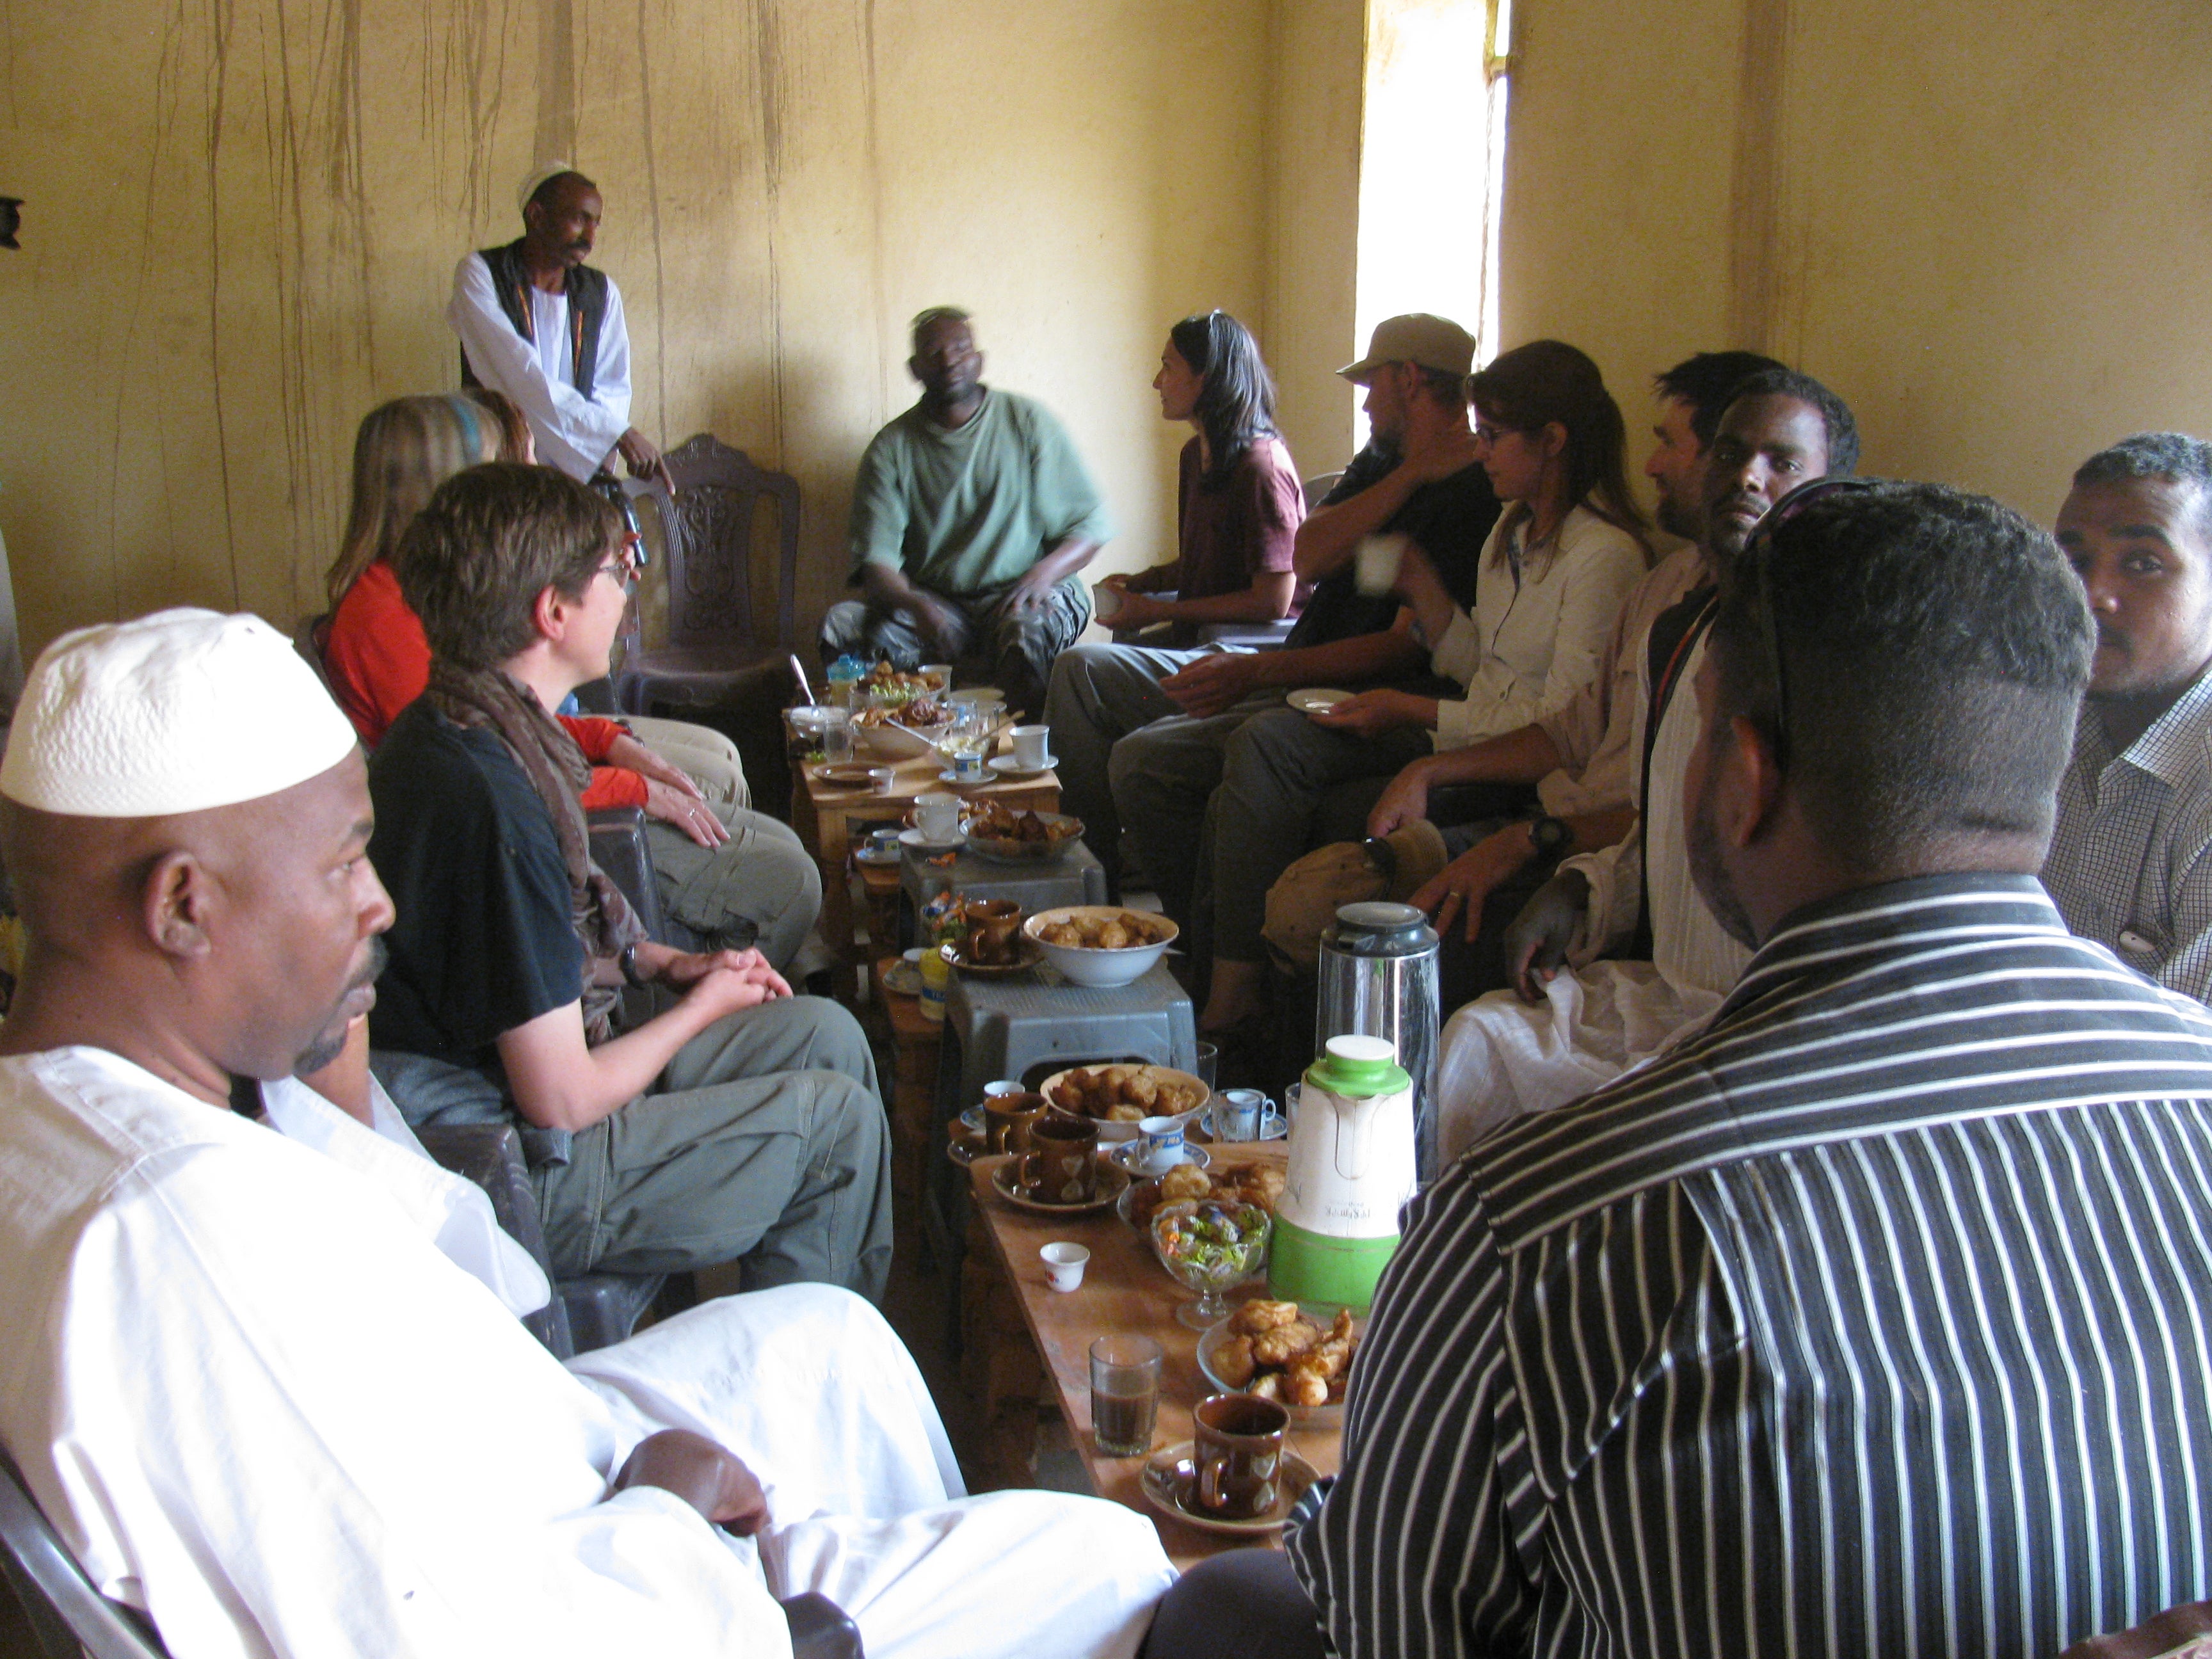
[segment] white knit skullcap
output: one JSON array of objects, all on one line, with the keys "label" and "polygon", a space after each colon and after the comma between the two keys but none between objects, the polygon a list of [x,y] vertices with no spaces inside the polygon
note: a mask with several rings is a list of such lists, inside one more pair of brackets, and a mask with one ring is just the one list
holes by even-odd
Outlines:
[{"label": "white knit skullcap", "polygon": [[562,160],[547,162],[535,168],[525,177],[518,189],[516,199],[519,211],[526,212],[529,203],[537,191],[546,181],[557,176],[577,171],[570,161]]},{"label": "white knit skullcap", "polygon": [[46,812],[100,817],[148,817],[193,811],[270,796],[330,769],[355,749],[356,732],[308,665],[283,635],[256,616],[181,608],[66,634],[42,652],[27,678],[0,768],[0,796]]}]

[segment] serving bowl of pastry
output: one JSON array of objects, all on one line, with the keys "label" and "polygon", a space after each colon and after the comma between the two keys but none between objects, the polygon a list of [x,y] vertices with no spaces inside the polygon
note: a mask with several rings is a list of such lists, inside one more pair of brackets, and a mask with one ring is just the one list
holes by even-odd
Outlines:
[{"label": "serving bowl of pastry", "polygon": [[1073,1068],[1049,1075],[1036,1086],[1054,1111],[1096,1121],[1102,1146],[1138,1139],[1139,1123],[1146,1117],[1164,1116],[1180,1119],[1186,1129],[1211,1097],[1206,1085],[1194,1074],[1147,1064],[1110,1064]]},{"label": "serving bowl of pastry", "polygon": [[1279,1401],[1288,1408],[1294,1423],[1340,1423],[1350,1366],[1362,1334],[1362,1322],[1346,1309],[1327,1312],[1291,1303],[1255,1299],[1240,1304],[1230,1316],[1202,1332],[1196,1347],[1201,1374],[1220,1391],[1251,1393]]},{"label": "serving bowl of pastry", "polygon": [[951,720],[942,703],[932,696],[918,696],[901,706],[863,708],[853,714],[853,724],[857,744],[878,760],[902,761],[934,754],[939,741],[951,731]]},{"label": "serving bowl of pastry", "polygon": [[1024,933],[1042,948],[1048,963],[1075,985],[1104,988],[1127,985],[1148,972],[1178,935],[1177,925],[1164,915],[1109,906],[1074,906],[1040,911],[1024,924]]},{"label": "serving bowl of pastry", "polygon": [[964,833],[968,849],[987,858],[1005,862],[1047,862],[1059,858],[1084,832],[1081,821],[1063,814],[1030,811],[1015,811],[997,800],[974,804],[964,816]]}]

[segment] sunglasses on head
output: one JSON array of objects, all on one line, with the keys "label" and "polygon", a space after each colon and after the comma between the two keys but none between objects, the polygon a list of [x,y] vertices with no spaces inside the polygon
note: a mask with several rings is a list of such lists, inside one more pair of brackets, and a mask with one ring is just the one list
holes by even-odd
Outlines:
[{"label": "sunglasses on head", "polygon": [[1773,544],[1774,532],[1800,514],[1811,502],[1831,496],[1869,492],[1878,486],[1875,480],[1849,477],[1829,477],[1811,481],[1793,489],[1764,515],[1748,537],[1738,562],[1739,573],[1748,567],[1757,588],[1763,645],[1774,689],[1775,706],[1773,740],[1778,760],[1786,763],[1787,735],[1790,726],[1786,667],[1780,639],[1776,604]]}]

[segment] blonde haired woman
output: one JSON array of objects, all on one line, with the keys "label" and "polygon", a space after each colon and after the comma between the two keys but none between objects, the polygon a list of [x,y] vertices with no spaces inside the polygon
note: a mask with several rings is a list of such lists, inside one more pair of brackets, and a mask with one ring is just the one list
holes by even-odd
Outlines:
[{"label": "blonde haired woman", "polygon": [[[684,723],[635,719],[626,722],[571,716],[563,720],[592,765],[592,781],[583,797],[586,808],[635,805],[644,810],[663,902],[669,916],[707,946],[756,945],[781,969],[791,961],[811,932],[820,905],[819,873],[803,845],[786,826],[750,810],[737,751],[720,734]],[[499,459],[530,462],[528,428],[512,403],[498,392],[474,388],[465,393],[398,398],[371,411],[357,431],[348,526],[325,581],[334,610],[321,644],[324,666],[337,700],[370,749],[428,682],[430,653],[419,621],[401,596],[393,556],[404,532],[441,482],[468,467]],[[659,751],[665,749],[682,759],[681,769]]]}]

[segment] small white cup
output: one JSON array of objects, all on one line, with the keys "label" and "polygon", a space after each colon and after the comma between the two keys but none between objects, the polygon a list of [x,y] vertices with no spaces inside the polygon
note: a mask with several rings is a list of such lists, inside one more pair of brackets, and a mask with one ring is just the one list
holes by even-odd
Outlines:
[{"label": "small white cup", "polygon": [[1024,769],[1040,769],[1051,763],[1048,746],[1049,727],[1043,725],[1018,725],[1011,729],[1010,736],[1013,757],[1018,764]]},{"label": "small white cup", "polygon": [[1123,607],[1123,596],[1119,589],[1102,582],[1092,585],[1094,618],[1103,625]]},{"label": "small white cup", "polygon": [[896,777],[896,769],[889,766],[870,767],[868,773],[874,792],[880,795],[890,795],[895,793]]},{"label": "small white cup", "polygon": [[987,1099],[1025,1092],[1023,1085],[1018,1079],[999,1079],[988,1082],[983,1088],[983,1097]]},{"label": "small white cup", "polygon": [[1225,1142],[1247,1142],[1259,1139],[1267,1099],[1260,1091],[1239,1089],[1223,1091],[1216,1095],[1212,1115],[1216,1137]]},{"label": "small white cup", "polygon": [[1051,1289],[1058,1292],[1073,1292],[1080,1285],[1091,1253],[1087,1248],[1076,1243],[1056,1242],[1042,1246],[1039,1255],[1046,1267]]},{"label": "small white cup", "polygon": [[1362,540],[1356,553],[1355,580],[1358,592],[1371,597],[1389,592],[1395,586],[1407,544],[1407,538],[1399,534],[1370,535]]},{"label": "small white cup", "polygon": [[916,826],[924,840],[935,844],[949,843],[958,836],[960,800],[957,796],[941,792],[921,794],[916,799],[915,809]]},{"label": "small white cup", "polygon": [[951,770],[956,779],[963,783],[986,781],[991,775],[986,756],[978,749],[951,751]]},{"label": "small white cup", "polygon": [[1185,1147],[1185,1124],[1179,1116],[1160,1115],[1141,1119],[1137,1127],[1142,1138],[1141,1164],[1149,1173],[1162,1174],[1182,1161]]}]

